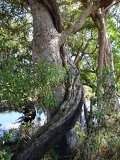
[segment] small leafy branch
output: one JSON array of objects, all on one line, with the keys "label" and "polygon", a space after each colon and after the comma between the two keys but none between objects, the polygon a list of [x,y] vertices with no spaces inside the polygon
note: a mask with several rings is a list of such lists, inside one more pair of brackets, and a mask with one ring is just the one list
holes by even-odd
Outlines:
[{"label": "small leafy branch", "polygon": [[50,108],[54,106],[56,106],[57,102],[57,98],[55,94],[54,93],[55,88],[57,88],[59,86],[65,85],[64,84],[67,78],[66,75],[66,71],[61,65],[54,63],[55,64],[46,61],[45,59],[40,59],[42,60],[39,60],[35,67],[35,93],[39,100],[40,106],[43,108]]}]

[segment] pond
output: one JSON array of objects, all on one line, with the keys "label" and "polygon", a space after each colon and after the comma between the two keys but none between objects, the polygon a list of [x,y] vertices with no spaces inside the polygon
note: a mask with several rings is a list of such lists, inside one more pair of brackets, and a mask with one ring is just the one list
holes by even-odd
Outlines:
[{"label": "pond", "polygon": [[[23,114],[19,112],[15,111],[7,111],[5,112],[1,112],[0,115],[0,137],[2,137],[5,132],[11,129],[18,129],[20,125],[20,123],[14,123],[17,122],[18,118],[21,118],[19,117],[23,116]],[[34,121],[35,126],[36,124],[40,124],[41,126],[44,125],[45,121],[46,123],[46,116],[45,112],[41,111],[36,109],[36,117]],[[82,111],[82,127],[84,128],[86,125],[85,117],[84,112],[84,108]],[[88,100],[86,100],[86,105],[89,112],[90,107],[89,109],[90,105],[90,101]],[[96,119],[95,122],[96,124]],[[120,102],[120,99],[119,100]]]},{"label": "pond", "polygon": [[[22,115],[23,117],[23,114],[19,112],[13,111],[8,111],[4,112],[1,112],[0,115],[0,137],[2,137],[5,132],[11,129],[18,129],[20,125],[20,123],[16,123],[19,117],[20,118]],[[46,119],[45,113],[44,112],[40,112],[36,111],[37,112],[36,117],[34,121],[35,125],[36,124],[40,122],[41,126],[42,125],[45,123]]]},{"label": "pond", "polygon": [[[0,137],[2,137],[5,132],[11,129],[18,129],[20,125],[20,123],[14,123],[17,122],[18,118],[21,118],[19,117],[23,116],[23,114],[19,112],[15,111],[7,111],[5,112],[1,112],[0,115]],[[46,121],[46,116],[45,112],[39,110],[38,111],[36,107],[36,117],[34,121],[34,123],[35,125],[40,124],[42,126]],[[82,125],[83,129],[85,126],[85,122],[86,124],[85,120],[84,109],[82,112]],[[86,105],[88,108],[89,111],[90,102],[89,100],[86,100]]]},{"label": "pond", "polygon": [[18,118],[22,116],[22,113],[21,113],[14,111],[7,111],[9,112],[5,111],[7,112],[1,112],[0,115],[0,138],[2,136],[5,131],[6,133],[6,131],[14,128],[18,128],[20,124],[21,123],[15,123]]}]

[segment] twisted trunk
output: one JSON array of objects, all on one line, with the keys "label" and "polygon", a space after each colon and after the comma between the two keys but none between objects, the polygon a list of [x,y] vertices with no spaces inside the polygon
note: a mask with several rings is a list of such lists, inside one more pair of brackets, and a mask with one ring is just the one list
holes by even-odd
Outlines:
[{"label": "twisted trunk", "polygon": [[49,149],[55,144],[60,142],[62,137],[74,126],[77,120],[79,115],[78,114],[80,109],[82,105],[82,87],[79,81],[80,78],[77,69],[71,66],[69,72],[69,83],[70,85],[68,93],[66,97],[66,99],[60,107],[60,109],[56,115],[49,121],[49,123],[42,127],[38,129],[38,130],[34,136],[32,138],[31,142],[30,142],[25,150],[19,153],[14,154],[14,156],[10,159],[13,160],[40,160]]},{"label": "twisted trunk", "polygon": [[[79,73],[75,65],[69,62],[70,67],[68,75],[69,79],[67,93],[65,97],[65,86],[62,85],[55,88],[54,89],[56,97],[59,103],[57,110],[50,111],[50,116],[49,123],[39,129],[38,130],[25,150],[19,151],[14,154],[11,160],[40,160],[48,150],[56,144],[59,144],[59,156],[64,156],[68,156],[75,144],[71,143],[75,137],[75,133],[71,130],[74,126],[79,116],[79,110],[82,104],[82,87],[79,80]],[[60,19],[59,11],[55,0],[48,1],[44,0],[41,1],[37,0],[28,0],[31,8],[33,19],[33,59],[34,63],[38,63],[39,59],[43,59],[51,63],[56,63],[64,67],[63,64],[65,64],[64,59],[65,54],[63,49],[63,45],[60,47],[60,37],[59,33],[62,31],[62,27]],[[59,142],[63,140],[65,142],[67,142],[63,144]],[[65,153],[62,153],[63,149]],[[65,158],[62,157],[62,160]]]}]

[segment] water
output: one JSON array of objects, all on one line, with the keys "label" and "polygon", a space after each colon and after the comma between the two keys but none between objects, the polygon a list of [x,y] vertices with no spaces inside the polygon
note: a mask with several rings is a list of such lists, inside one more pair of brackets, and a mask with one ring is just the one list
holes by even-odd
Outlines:
[{"label": "water", "polygon": [[[1,112],[0,115],[0,135],[3,134],[4,131],[7,131],[11,129],[15,129],[19,128],[20,124],[21,123],[14,123],[18,121],[16,120],[21,117],[22,115],[23,117],[23,114],[19,112],[15,111],[7,111],[5,112]],[[39,110],[38,111],[36,107],[36,114],[37,112],[36,117],[34,121],[35,125],[36,124],[40,123],[41,126],[44,125],[45,121],[46,123],[46,116],[45,112]],[[83,127],[85,123],[84,112],[82,112],[83,125]],[[90,103],[90,101],[88,100],[86,100],[86,107],[87,105],[89,109]]]},{"label": "water", "polygon": [[3,136],[4,132],[5,132],[11,129],[17,129],[19,127],[20,123],[15,123],[18,118],[22,116],[22,113],[21,113],[14,111],[11,111],[7,112],[1,112],[0,115],[0,125],[1,123],[0,128],[0,137]]},{"label": "water", "polygon": [[[19,117],[20,118],[22,115],[23,117],[23,114],[19,112],[13,111],[9,111],[7,112],[1,112],[0,115],[0,137],[2,137],[4,133],[5,132],[11,129],[18,129],[20,125],[20,123],[15,123]],[[45,112],[38,110],[38,112],[36,108],[36,117],[34,121],[34,124],[40,124],[40,126],[44,125],[44,124],[46,121],[46,116]],[[85,120],[84,109],[82,112],[82,127],[84,128],[86,123]],[[90,106],[90,101],[88,100],[86,100],[86,105],[89,112]]]},{"label": "water", "polygon": [[43,113],[43,111],[39,113],[39,111],[37,111],[36,117],[34,121],[35,124],[37,125],[39,122],[41,126],[45,124],[46,122],[47,117],[45,113],[44,111]]},{"label": "water", "polygon": [[[22,115],[23,117],[23,114],[15,111],[11,111],[7,112],[1,112],[0,115],[0,137],[1,137],[5,134],[3,133],[11,129],[18,129],[20,125],[20,123],[15,123],[19,117],[20,118]],[[46,117],[44,112],[38,113],[40,112],[37,112],[36,117],[34,121],[35,125],[36,124],[40,123],[41,126],[44,125],[45,121],[46,121]]]}]

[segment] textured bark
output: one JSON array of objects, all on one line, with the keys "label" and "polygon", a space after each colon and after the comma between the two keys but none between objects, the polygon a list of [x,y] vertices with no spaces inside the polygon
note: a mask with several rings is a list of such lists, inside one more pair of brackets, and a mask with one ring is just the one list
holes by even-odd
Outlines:
[{"label": "textured bark", "polygon": [[[82,27],[84,23],[86,18],[94,11],[99,8],[100,5],[95,6],[89,5],[83,12],[80,16],[77,22],[71,27],[65,31],[62,31],[61,21],[59,16],[58,7],[55,0],[28,0],[31,7],[33,18],[33,27],[34,31],[33,44],[33,60],[35,63],[41,58],[46,59],[46,61],[53,63],[57,63],[62,65],[61,53],[59,52],[64,49],[60,47],[63,45],[67,37],[72,34],[78,31]],[[44,126],[37,131],[28,145],[24,151],[18,152],[13,156],[11,160],[40,160],[48,150],[56,144],[60,142],[62,138],[70,137],[70,131],[74,126],[79,116],[79,111],[82,105],[82,87],[79,80],[80,79],[79,74],[76,68],[72,62],[69,62],[70,67],[69,74],[69,84],[68,82],[69,87],[67,91],[67,95],[65,100],[60,107],[59,111],[56,114],[49,122],[49,123]],[[56,92],[60,102],[63,100],[65,91],[63,86],[59,86]],[[63,58],[65,58],[63,54]]]},{"label": "textured bark", "polygon": [[[100,9],[99,8],[98,12],[95,12],[91,14],[91,16],[95,24],[98,29],[99,41],[99,46],[98,63],[98,82],[97,87],[98,107],[101,108],[103,107],[107,109],[109,108],[113,109],[113,108],[118,106],[118,101],[117,94],[116,85],[114,82],[115,75],[114,70],[113,55],[109,40],[106,29],[106,13],[104,9],[104,8]],[[105,73],[105,70],[107,70],[109,71]],[[103,92],[104,89],[104,94]],[[103,105],[104,103],[104,107]]]},{"label": "textured bark", "polygon": [[[79,115],[79,109],[82,102],[81,99],[82,92],[82,88],[79,81],[79,74],[77,70],[73,64],[70,68],[69,77],[69,85],[68,96],[66,96],[66,101],[60,106],[58,108],[54,113],[50,114],[52,118],[48,123],[47,125],[39,129],[34,136],[25,151],[15,153],[12,159],[31,160],[37,159],[41,159],[48,150],[56,144],[59,144],[60,139],[67,141],[67,144],[64,144],[64,150],[64,151],[69,150],[69,143],[71,148],[73,144],[68,142],[73,142],[73,137],[74,139],[73,132],[69,130],[72,129],[77,120],[77,119]],[[56,63],[61,65],[63,64],[60,53],[62,52],[62,56],[64,59],[63,50],[63,49],[59,43],[59,33],[61,32],[62,28],[57,5],[56,5],[54,0],[49,0],[51,1],[45,0],[40,1],[38,0],[30,0],[29,3],[31,7],[33,18],[33,34],[34,32],[33,39],[33,59],[34,63],[37,63],[39,59],[44,59],[49,62],[54,63]],[[65,86],[60,86],[54,89],[59,102],[60,103],[63,101],[65,92],[64,87]],[[60,145],[60,151],[63,146],[63,145]],[[60,153],[61,156],[65,156],[63,155]],[[56,113],[55,117],[53,115]]]},{"label": "textured bark", "polygon": [[100,71],[98,71],[100,75],[102,75],[102,71],[104,67],[104,63],[105,53],[105,44],[106,46],[105,41],[105,36],[106,32],[105,31],[105,27],[104,22],[105,24],[104,18],[101,12],[99,15],[99,21],[100,25],[99,32],[99,48],[98,63],[98,70]]},{"label": "textured bark", "polygon": [[[114,70],[113,55],[111,47],[109,41],[106,29],[106,22],[104,10],[100,9],[98,13],[98,17],[100,25],[100,28],[98,29],[99,35],[99,48],[98,65],[98,93],[100,90],[100,94],[98,94],[98,100],[101,96],[101,99],[104,99],[105,103],[106,106],[103,106],[107,109],[112,109],[119,103],[115,103],[118,101],[116,94],[117,96],[116,88],[116,84],[114,82],[115,75]],[[98,105],[101,109],[102,105],[101,107],[99,106],[103,104],[101,104],[101,100],[98,101]],[[100,95],[102,92],[102,87],[104,90],[104,97],[101,95]],[[107,68],[108,72],[106,74],[105,71]],[[102,83],[103,81],[104,83],[104,84]]]},{"label": "textured bark", "polygon": [[64,102],[60,107],[60,109],[58,113],[50,120],[50,122],[38,130],[25,150],[20,153],[14,154],[14,156],[10,159],[13,160],[40,160],[44,155],[55,143],[60,141],[62,137],[63,136],[74,126],[78,118],[78,113],[82,105],[82,87],[79,80],[80,79],[79,74],[76,68],[72,68],[74,67],[72,65],[69,71],[69,85],[68,94],[65,101]]},{"label": "textured bark", "polygon": [[30,1],[33,18],[33,27],[34,31],[33,43],[33,58],[34,62],[38,62],[36,61],[40,59],[40,58],[44,58],[49,62],[56,62],[60,64],[62,63],[61,60],[59,46],[59,35],[55,27],[54,26],[52,18],[47,9],[42,3],[36,0],[34,1],[30,0],[32,1]]},{"label": "textured bark", "polygon": [[62,23],[59,11],[59,7],[58,4],[54,1],[56,0],[51,0],[49,1],[45,0],[41,0],[44,5],[48,10],[53,20],[53,23],[56,29],[59,33],[61,33],[63,29]]},{"label": "textured bark", "polygon": [[[59,38],[59,34],[56,29],[54,25],[53,20],[48,10],[44,5],[44,4],[38,1],[39,0],[32,1],[34,0],[30,0],[31,9],[33,17],[33,30],[34,28],[33,35],[33,59],[34,63],[37,63],[39,59],[44,59],[49,62],[52,63],[56,63],[62,65],[62,62],[60,54]],[[56,94],[57,101],[60,102],[63,100],[65,92],[65,90],[64,86],[60,86],[56,88],[55,87]]]}]

